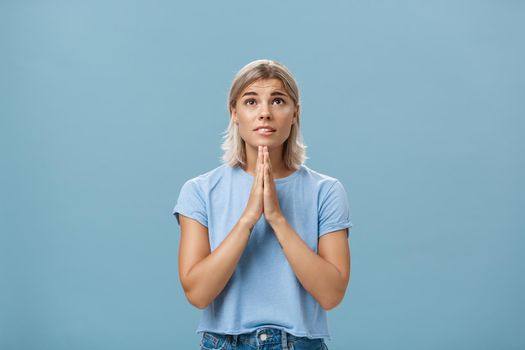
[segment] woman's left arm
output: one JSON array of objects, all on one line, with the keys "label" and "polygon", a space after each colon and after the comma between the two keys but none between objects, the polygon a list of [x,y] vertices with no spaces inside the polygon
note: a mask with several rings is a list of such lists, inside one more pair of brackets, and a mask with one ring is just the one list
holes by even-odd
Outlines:
[{"label": "woman's left arm", "polygon": [[318,255],[309,247],[291,226],[283,215],[269,222],[292,268],[303,287],[314,297],[325,310],[329,310],[337,306],[343,299],[349,282],[350,274],[350,251],[348,243],[346,229],[335,231],[320,237],[318,244]]},{"label": "woman's left arm", "polygon": [[346,229],[331,232],[322,236],[318,242],[318,255],[313,251],[302,239],[288,222],[280,208],[275,183],[273,179],[273,173],[268,151],[265,146],[263,153],[264,179],[264,214],[267,221],[271,225],[280,244],[295,274],[304,288],[312,295],[325,310],[329,310],[337,306],[343,299],[350,278],[350,254]]}]

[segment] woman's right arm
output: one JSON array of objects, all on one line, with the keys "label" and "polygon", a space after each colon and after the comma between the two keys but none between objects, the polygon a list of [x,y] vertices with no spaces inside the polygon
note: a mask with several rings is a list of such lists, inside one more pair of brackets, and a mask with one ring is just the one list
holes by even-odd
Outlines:
[{"label": "woman's right arm", "polygon": [[226,237],[211,254],[207,227],[195,220],[179,214],[181,229],[181,239],[179,247],[179,277],[187,298],[191,304],[201,309],[207,307],[222,291],[233,274],[237,264],[248,242],[250,235],[250,231],[263,214],[263,193],[264,169],[262,148],[260,145],[256,165],[256,173],[246,208],[240,218]]},{"label": "woman's right arm", "polygon": [[234,272],[237,264],[245,248],[250,236],[251,223],[241,217],[227,236],[211,254],[208,236],[208,229],[197,221],[179,214],[181,226],[181,239],[179,249],[179,277],[187,298],[191,304],[200,309],[207,307],[220,293],[224,288]]}]

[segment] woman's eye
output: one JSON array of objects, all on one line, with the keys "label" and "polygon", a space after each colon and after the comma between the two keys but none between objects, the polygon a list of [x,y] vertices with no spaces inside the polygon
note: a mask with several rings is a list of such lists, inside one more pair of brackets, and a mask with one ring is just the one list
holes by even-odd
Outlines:
[{"label": "woman's eye", "polygon": [[273,102],[280,102],[276,104],[283,104],[285,101],[281,98],[277,98],[273,100],[275,101]]},{"label": "woman's eye", "polygon": [[253,99],[249,99],[244,102],[249,105],[253,105],[255,102],[255,100]]}]

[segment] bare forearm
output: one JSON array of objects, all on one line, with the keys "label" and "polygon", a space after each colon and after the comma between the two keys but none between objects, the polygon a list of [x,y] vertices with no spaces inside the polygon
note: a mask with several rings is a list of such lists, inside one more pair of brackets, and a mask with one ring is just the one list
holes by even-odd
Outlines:
[{"label": "bare forearm", "polygon": [[236,224],[227,236],[213,252],[204,259],[191,268],[187,275],[188,289],[187,295],[192,304],[200,308],[204,308],[210,304],[220,293],[224,288],[233,274],[240,258],[245,248],[250,236],[250,224],[245,221],[241,218]]},{"label": "bare forearm", "polygon": [[343,277],[338,269],[332,264],[324,259],[313,251],[302,239],[284,217],[282,217],[270,223],[276,234],[277,239],[281,245],[287,259],[301,284],[319,303],[324,309],[330,309],[339,304],[343,297],[346,290],[346,284]]}]

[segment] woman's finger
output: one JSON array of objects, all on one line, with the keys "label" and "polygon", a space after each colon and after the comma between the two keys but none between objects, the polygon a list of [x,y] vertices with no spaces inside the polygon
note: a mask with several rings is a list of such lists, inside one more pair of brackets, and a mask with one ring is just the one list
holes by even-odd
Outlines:
[{"label": "woman's finger", "polygon": [[258,146],[258,154],[256,172],[256,183],[258,187],[260,185],[262,181],[261,170],[263,167],[263,155],[262,146]]},{"label": "woman's finger", "polygon": [[263,150],[263,155],[265,167],[265,172],[266,172],[269,165],[268,154],[266,146]]},{"label": "woman's finger", "polygon": [[265,145],[262,149],[262,156],[263,162],[262,171],[261,175],[262,173],[263,188],[264,186],[264,176],[265,168],[267,164],[266,165],[266,160],[264,156],[264,148],[266,147]]},{"label": "woman's finger", "polygon": [[268,154],[265,148],[263,155],[264,159],[264,177],[265,189],[268,188],[269,190],[269,176],[268,178],[269,172],[268,170],[269,168]]},{"label": "woman's finger", "polygon": [[257,172],[258,172],[261,161],[261,146],[258,146],[258,153],[256,163],[256,174],[257,176]]},{"label": "woman's finger", "polygon": [[258,177],[259,162],[260,154],[260,147],[258,147],[258,151],[256,163],[255,173],[255,177],[254,184],[256,184]]},{"label": "woman's finger", "polygon": [[264,189],[266,191],[267,186],[266,177],[266,163],[263,168],[263,175],[262,173],[263,177]]},{"label": "woman's finger", "polygon": [[266,161],[268,165],[268,166],[270,173],[272,169],[271,164],[269,153],[269,151],[270,150],[266,149]]}]

